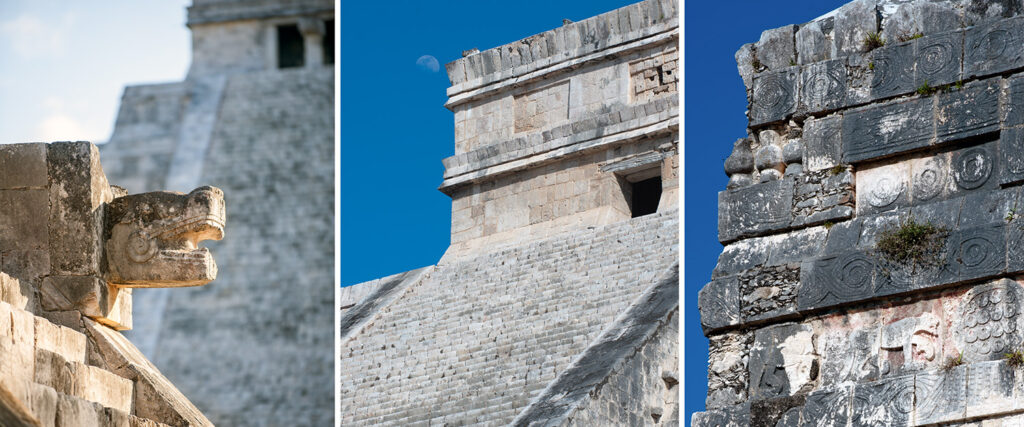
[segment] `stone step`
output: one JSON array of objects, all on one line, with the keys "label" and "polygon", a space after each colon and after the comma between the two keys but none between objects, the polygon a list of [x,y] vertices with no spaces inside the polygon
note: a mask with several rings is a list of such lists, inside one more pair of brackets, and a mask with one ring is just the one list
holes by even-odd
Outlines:
[{"label": "stone step", "polygon": [[58,392],[77,397],[125,412],[130,412],[132,408],[133,392],[133,382],[98,367],[91,366],[75,361],[69,361],[59,354],[43,349],[35,349],[35,372],[34,379],[36,383],[52,387]]},{"label": "stone step", "polygon": [[100,404],[75,396],[62,393],[55,393],[51,424],[43,422],[43,426],[108,427],[170,427],[165,424],[142,418],[137,417],[126,411],[104,406]]},{"label": "stone step", "polygon": [[86,338],[84,334],[67,327],[54,324],[42,317],[34,317],[34,323],[35,329],[34,333],[36,350],[46,350],[58,354],[68,361],[85,363],[86,342]]}]

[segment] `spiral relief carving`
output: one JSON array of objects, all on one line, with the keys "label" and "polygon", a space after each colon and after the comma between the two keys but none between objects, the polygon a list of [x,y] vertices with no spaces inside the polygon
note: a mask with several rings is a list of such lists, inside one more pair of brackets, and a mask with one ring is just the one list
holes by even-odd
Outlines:
[{"label": "spiral relief carving", "polygon": [[923,201],[931,200],[941,193],[942,188],[945,181],[944,171],[936,164],[929,162],[923,166],[921,170],[914,173],[913,191],[913,195],[916,200]]},{"label": "spiral relief carving", "polygon": [[997,283],[976,288],[965,296],[966,302],[962,306],[958,322],[960,323],[958,344],[962,344],[965,357],[971,356],[975,360],[985,360],[999,358],[1006,352],[1018,345],[1020,340],[1018,328],[1020,296],[1019,286],[1011,281],[1005,280]]},{"label": "spiral relief carving", "polygon": [[782,72],[763,76],[756,80],[753,91],[752,108],[752,120],[756,122],[765,122],[783,118],[792,110],[795,105],[793,78],[790,72]]},{"label": "spiral relief carving", "polygon": [[878,208],[884,208],[891,205],[902,195],[905,190],[906,185],[902,180],[891,178],[893,177],[884,176],[875,183],[874,187],[869,190],[868,197],[868,201],[871,206]]},{"label": "spiral relief carving", "polygon": [[934,75],[940,72],[954,60],[954,45],[948,40],[940,40],[930,39],[921,46],[917,57],[917,61],[918,70],[928,75]]},{"label": "spiral relief carving", "polygon": [[992,168],[992,157],[985,147],[976,147],[959,153],[953,163],[954,178],[959,186],[967,190],[978,188],[986,183],[991,174]]}]

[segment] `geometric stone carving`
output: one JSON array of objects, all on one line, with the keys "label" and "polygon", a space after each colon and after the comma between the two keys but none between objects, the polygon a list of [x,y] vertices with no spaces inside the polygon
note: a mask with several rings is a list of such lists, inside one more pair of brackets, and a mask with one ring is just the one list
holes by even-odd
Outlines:
[{"label": "geometric stone carving", "polygon": [[879,328],[871,328],[855,329],[846,333],[840,329],[829,336],[831,340],[819,341],[822,352],[823,364],[821,378],[821,388],[848,382],[872,381],[878,378],[879,372],[878,366]]},{"label": "geometric stone carving", "polygon": [[871,60],[874,64],[871,85],[871,95],[873,99],[884,98],[914,91],[914,60],[913,43],[903,43],[876,49],[871,52]]},{"label": "geometric stone carving", "polygon": [[750,108],[750,125],[754,126],[766,123],[782,120],[796,111],[798,72],[798,67],[791,67],[775,72],[766,72],[753,77],[753,87]]},{"label": "geometric stone carving", "polygon": [[811,114],[843,107],[845,103],[847,73],[844,60],[831,60],[812,64],[805,66],[801,72],[800,96],[801,112]]},{"label": "geometric stone carving", "polygon": [[875,261],[862,251],[849,251],[839,254],[825,257],[812,262],[809,273],[803,275],[807,278],[801,280],[802,284],[798,292],[797,306],[802,310],[835,305],[870,298],[873,293],[873,274],[875,270]]},{"label": "geometric stone carving", "polygon": [[[1000,136],[999,145],[1000,161],[1001,165],[999,182],[1002,184],[1011,184],[1024,180],[1024,130],[1016,128],[1012,128],[1003,130]],[[1024,108],[1024,100],[1021,105],[1017,108]]]},{"label": "geometric stone carving", "polygon": [[921,159],[917,159],[911,162],[911,177],[912,199],[915,202],[926,203],[942,195],[944,190],[948,184],[949,169],[948,162],[948,157],[940,155]]},{"label": "geometric stone carving", "polygon": [[902,152],[927,146],[932,138],[933,128],[932,103],[930,98],[921,98],[851,111],[844,114],[842,123],[843,157],[844,162],[852,163]]},{"label": "geometric stone carving", "polygon": [[850,410],[851,386],[841,386],[834,388],[814,391],[807,396],[802,413],[803,422],[802,427],[819,426],[846,426],[849,419]]},{"label": "geometric stone carving", "polygon": [[738,324],[740,320],[739,309],[738,281],[734,275],[729,277],[716,279],[707,284],[698,294],[698,307],[702,326],[706,334],[713,330],[732,325]]},{"label": "geometric stone carving", "polygon": [[1007,412],[1014,409],[1014,385],[1016,373],[1014,368],[1010,367],[1005,361],[990,361],[984,362],[972,363],[966,366],[967,370],[967,404],[966,417],[972,417]]},{"label": "geometric stone carving", "polygon": [[854,426],[887,426],[910,425],[914,402],[914,375],[884,379],[868,383],[858,383],[853,388],[852,421]]},{"label": "geometric stone carving", "polygon": [[905,206],[909,203],[908,186],[908,179],[910,171],[907,163],[901,162],[858,171],[856,179],[857,183],[858,210],[860,214],[880,212],[893,209],[899,206]]},{"label": "geometric stone carving", "polygon": [[970,361],[993,360],[1001,358],[1007,352],[1019,347],[1021,343],[1020,321],[1021,300],[1021,287],[1011,280],[1004,279],[996,282],[973,288],[964,295],[957,317],[953,319],[953,335],[957,347],[964,352],[964,359]]},{"label": "geometric stone carving", "polygon": [[809,172],[831,168],[841,163],[841,116],[835,115],[817,119],[809,119],[805,121],[804,127],[803,140],[806,146],[802,163]]},{"label": "geometric stone carving", "polygon": [[1005,353],[1019,347],[1021,343],[1020,313],[1022,301],[1020,286],[1014,281],[1007,279],[1001,280],[972,288],[962,297],[957,317],[953,321],[952,328],[956,345],[963,353],[964,360],[971,362],[1001,359]]},{"label": "geometric stone carving", "polygon": [[794,184],[792,180],[786,179],[757,184],[742,188],[719,192],[719,239],[724,242],[734,240],[739,237],[743,237],[785,228],[789,225],[792,218],[792,205]]},{"label": "geometric stone carving", "polygon": [[1024,65],[1024,42],[1021,38],[1022,33],[1021,28],[1023,21],[1019,18],[1013,18],[980,25],[967,29],[965,36],[964,57],[964,74],[966,78],[995,73]]},{"label": "geometric stone carving", "polygon": [[938,101],[935,115],[937,142],[943,142],[966,138],[997,131],[999,127],[999,79],[990,79],[970,84],[960,90],[938,94]]},{"label": "geometric stone carving", "polygon": [[931,373],[924,373],[916,375],[914,388],[916,425],[921,425],[954,421],[962,419],[965,413],[966,407],[968,379],[966,366],[959,366],[945,372]]},{"label": "geometric stone carving", "polygon": [[951,234],[947,242],[948,263],[956,273],[959,280],[967,280],[996,275],[1005,271],[1006,255],[1005,232],[1003,224],[997,223],[992,225],[957,230]]},{"label": "geometric stone carving", "polygon": [[926,83],[931,87],[935,87],[960,81],[962,42],[963,32],[954,31],[931,35],[914,40],[915,48],[914,57],[916,61],[914,88],[920,87]]},{"label": "geometric stone carving", "polygon": [[221,240],[226,219],[223,192],[216,187],[199,187],[188,195],[172,192],[153,192],[119,197],[108,205],[107,227],[109,239],[106,243],[107,260],[110,271],[108,282],[119,287],[175,287],[203,285],[215,279],[217,268],[212,256],[207,249],[198,247],[198,243],[205,240]]}]

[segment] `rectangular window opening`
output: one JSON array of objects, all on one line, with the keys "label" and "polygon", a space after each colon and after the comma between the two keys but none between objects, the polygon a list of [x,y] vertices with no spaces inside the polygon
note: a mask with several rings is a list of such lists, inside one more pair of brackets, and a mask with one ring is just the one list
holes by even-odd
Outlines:
[{"label": "rectangular window opening", "polygon": [[325,31],[323,35],[322,41],[324,64],[326,65],[330,65],[334,64],[334,19],[325,20]]},{"label": "rectangular window opening", "polygon": [[277,26],[278,68],[287,68],[300,67],[304,66],[304,62],[305,54],[303,37],[299,30],[298,25],[294,24]]},{"label": "rectangular window opening", "polygon": [[630,206],[633,219],[634,218],[655,213],[657,212],[662,190],[662,184],[661,175],[652,177],[630,183]]}]

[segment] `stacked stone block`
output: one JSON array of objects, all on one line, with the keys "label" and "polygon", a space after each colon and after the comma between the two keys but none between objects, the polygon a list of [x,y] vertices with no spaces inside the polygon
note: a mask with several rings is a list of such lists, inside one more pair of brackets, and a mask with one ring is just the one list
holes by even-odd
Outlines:
[{"label": "stacked stone block", "polygon": [[211,425],[206,418],[118,332],[132,327],[132,290],[109,281],[108,206],[126,192],[109,184],[100,164],[97,147],[85,142],[60,142],[0,145],[0,227],[0,426],[104,426]]},{"label": "stacked stone block", "polygon": [[[858,0],[807,24],[765,31],[758,43],[743,46],[736,56],[750,101],[748,137],[737,141],[725,167],[731,181],[719,197],[719,239],[726,245],[709,282],[699,294],[702,327],[710,341],[707,411],[693,415],[694,425],[920,425],[982,420],[993,425],[1014,425],[1020,419],[1016,402],[1021,374],[1006,354],[1024,350],[1024,338],[1017,334],[1024,270],[1019,249],[1023,231],[1017,211],[1022,207],[1017,114],[1023,101],[1018,95],[1023,18],[1018,2],[898,2]],[[934,263],[897,263],[880,252],[878,240],[912,221],[940,229]],[[868,42],[876,35],[886,42],[880,47]]]}]

